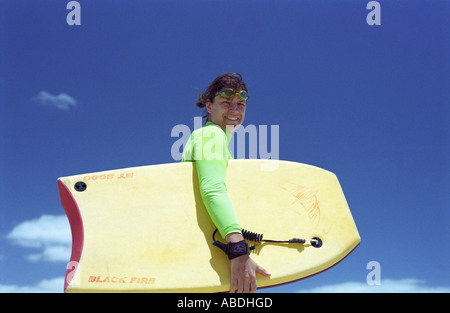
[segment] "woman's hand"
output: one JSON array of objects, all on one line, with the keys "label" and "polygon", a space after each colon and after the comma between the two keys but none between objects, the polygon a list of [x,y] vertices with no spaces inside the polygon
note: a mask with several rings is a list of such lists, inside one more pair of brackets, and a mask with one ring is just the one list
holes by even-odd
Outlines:
[{"label": "woman's hand", "polygon": [[257,290],[256,279],[256,272],[267,277],[272,275],[259,265],[247,255],[244,255],[231,260],[231,280],[230,293],[253,293]]},{"label": "woman's hand", "polygon": [[[271,274],[266,270],[260,266],[253,260],[251,259],[249,255],[243,255],[231,260],[231,280],[230,293],[253,293],[257,290],[256,279],[256,273],[261,274],[269,278]],[[228,242],[238,242],[244,239],[241,234],[235,233],[227,235],[226,240]]]}]

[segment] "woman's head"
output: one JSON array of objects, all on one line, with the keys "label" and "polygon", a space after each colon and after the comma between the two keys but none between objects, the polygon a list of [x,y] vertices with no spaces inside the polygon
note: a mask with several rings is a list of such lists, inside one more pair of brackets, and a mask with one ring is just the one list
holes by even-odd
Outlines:
[{"label": "woman's head", "polygon": [[212,122],[226,130],[228,124],[234,126],[228,130],[231,131],[238,127],[243,122],[245,115],[246,104],[248,100],[248,90],[239,73],[229,73],[218,76],[207,88],[203,94],[200,94],[195,106],[202,108],[206,108],[204,116],[207,120]]}]

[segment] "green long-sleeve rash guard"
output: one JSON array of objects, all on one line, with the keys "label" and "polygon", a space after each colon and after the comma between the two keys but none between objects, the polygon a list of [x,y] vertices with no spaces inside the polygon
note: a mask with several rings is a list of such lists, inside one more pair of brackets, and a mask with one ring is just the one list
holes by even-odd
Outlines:
[{"label": "green long-sleeve rash guard", "polygon": [[199,181],[199,187],[203,202],[214,224],[215,224],[223,238],[230,233],[241,233],[241,229],[238,222],[232,202],[226,187],[226,172],[228,164],[228,159],[234,159],[228,147],[231,136],[218,126],[211,122],[207,122],[203,127],[194,131],[189,138],[182,155],[182,162],[190,161],[195,162]]}]

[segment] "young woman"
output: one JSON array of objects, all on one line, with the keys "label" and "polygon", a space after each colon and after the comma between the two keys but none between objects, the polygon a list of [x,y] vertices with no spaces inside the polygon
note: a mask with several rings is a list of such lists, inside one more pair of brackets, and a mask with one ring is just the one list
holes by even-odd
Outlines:
[{"label": "young woman", "polygon": [[195,105],[201,108],[206,108],[205,113],[206,123],[203,127],[193,132],[187,143],[183,152],[182,161],[195,161],[198,174],[200,191],[205,206],[212,220],[227,243],[228,256],[231,261],[231,285],[230,292],[256,292],[256,272],[266,276],[270,276],[269,272],[254,262],[249,256],[248,245],[243,238],[239,224],[237,220],[232,202],[226,188],[225,182],[228,160],[233,158],[228,146],[233,132],[244,120],[249,94],[240,74],[236,73],[220,75],[209,85],[204,93],[199,95],[199,99]]}]

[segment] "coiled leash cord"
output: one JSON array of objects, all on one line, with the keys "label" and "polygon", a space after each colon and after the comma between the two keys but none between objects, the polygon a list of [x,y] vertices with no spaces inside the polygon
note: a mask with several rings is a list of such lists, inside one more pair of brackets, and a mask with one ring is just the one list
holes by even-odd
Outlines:
[{"label": "coiled leash cord", "polygon": [[[244,240],[238,242],[225,244],[215,239],[215,235],[219,229],[216,229],[213,233],[213,245],[219,248],[225,252],[230,260],[245,254],[250,254],[250,251],[255,249],[255,246],[249,247],[248,243]],[[319,237],[314,237],[311,239],[303,239],[295,238],[288,240],[279,240],[263,239],[263,234],[247,231],[249,230],[242,229],[242,234],[245,239],[258,243],[262,242],[281,243],[297,243],[304,244],[308,242],[315,248],[320,248],[322,245],[322,241]]]},{"label": "coiled leash cord", "polygon": [[245,239],[256,242],[262,242],[283,243],[299,243],[303,244],[309,242],[310,242],[312,246],[316,248],[320,248],[322,246],[322,242],[320,238],[316,237],[314,237],[311,239],[303,239],[295,238],[288,240],[279,240],[263,239],[263,234],[261,234],[242,229],[242,234]]}]

